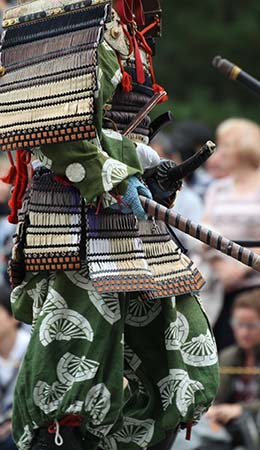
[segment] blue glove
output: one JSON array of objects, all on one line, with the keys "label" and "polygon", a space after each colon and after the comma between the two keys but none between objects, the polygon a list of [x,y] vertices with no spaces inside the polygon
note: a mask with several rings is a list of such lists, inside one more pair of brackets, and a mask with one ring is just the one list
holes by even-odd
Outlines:
[{"label": "blue glove", "polygon": [[146,220],[147,216],[143,208],[139,198],[139,194],[151,199],[152,199],[152,195],[148,188],[140,182],[138,178],[134,176],[131,176],[128,181],[128,187],[126,192],[121,202],[117,205],[113,205],[112,209],[116,209],[124,213],[132,213],[140,220]]}]

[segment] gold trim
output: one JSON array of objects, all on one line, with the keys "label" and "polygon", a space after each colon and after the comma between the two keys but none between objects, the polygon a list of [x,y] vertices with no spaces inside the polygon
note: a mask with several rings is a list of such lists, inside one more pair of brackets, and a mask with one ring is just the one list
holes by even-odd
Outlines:
[{"label": "gold trim", "polygon": [[0,77],[4,76],[6,73],[6,68],[4,66],[0,66]]},{"label": "gold trim", "polygon": [[240,67],[236,66],[235,65],[232,69],[232,70],[229,77],[232,80],[236,80],[241,72],[242,69]]}]

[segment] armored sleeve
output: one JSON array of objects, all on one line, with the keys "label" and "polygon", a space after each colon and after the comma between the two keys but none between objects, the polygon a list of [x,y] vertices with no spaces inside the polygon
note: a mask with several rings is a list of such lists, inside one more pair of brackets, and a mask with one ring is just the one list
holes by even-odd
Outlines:
[{"label": "armored sleeve", "polygon": [[3,24],[4,29],[1,58],[0,101],[1,105],[0,115],[1,150],[29,150],[57,175],[66,176],[78,188],[87,201],[92,201],[96,196],[121,184],[121,190],[125,191],[126,183],[120,184],[131,175],[140,173],[141,169],[134,145],[125,138],[112,136],[102,138],[103,106],[112,96],[121,79],[121,72],[115,51],[107,44],[103,42],[105,23],[110,21],[111,1],[105,0],[97,2],[93,0],[80,9],[74,8],[74,2],[65,1],[59,11],[50,5],[48,10],[43,10],[41,0],[18,6],[6,12]]}]

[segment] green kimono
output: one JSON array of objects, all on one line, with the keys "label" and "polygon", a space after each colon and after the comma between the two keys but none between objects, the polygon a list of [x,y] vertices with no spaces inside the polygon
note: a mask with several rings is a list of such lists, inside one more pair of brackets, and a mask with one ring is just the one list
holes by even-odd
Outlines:
[{"label": "green kimono", "polygon": [[[36,429],[45,426],[68,415],[75,414],[82,417],[81,433],[83,449],[131,450],[146,449],[164,439],[166,430],[174,430],[182,423],[196,422],[212,403],[218,386],[218,362],[214,338],[198,297],[194,295],[182,295],[165,298],[143,298],[138,292],[118,293],[114,292],[100,293],[93,287],[87,263],[82,263],[81,269],[76,271],[58,271],[28,272],[22,284],[14,289],[11,298],[14,315],[17,319],[32,324],[32,336],[19,374],[15,393],[13,419],[13,430],[16,443],[20,450],[29,450]],[[142,172],[135,145],[130,140],[110,131],[102,131],[102,107],[112,95],[121,78],[121,74],[115,52],[104,42],[99,49],[98,79],[99,89],[96,99],[96,126],[99,138],[92,141],[81,141],[68,144],[46,145],[34,152],[36,158],[60,177],[67,176],[79,192],[86,205],[94,203],[99,195],[103,193],[103,200],[112,201],[109,192],[116,187],[122,195],[126,190],[128,177]],[[123,378],[129,383],[124,388]]]}]

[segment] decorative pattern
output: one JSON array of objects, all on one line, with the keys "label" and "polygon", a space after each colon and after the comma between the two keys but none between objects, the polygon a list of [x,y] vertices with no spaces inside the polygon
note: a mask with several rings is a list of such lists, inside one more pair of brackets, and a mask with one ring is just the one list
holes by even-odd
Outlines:
[{"label": "decorative pattern", "polygon": [[111,395],[109,391],[106,386],[102,383],[100,383],[91,388],[87,395],[85,402],[85,411],[90,414],[91,419],[91,423],[96,426],[101,424],[104,420],[110,409],[111,405]]},{"label": "decorative pattern", "polygon": [[88,380],[94,378],[99,367],[99,363],[95,361],[87,359],[86,356],[78,357],[68,352],[60,359],[57,368],[57,374],[58,378],[63,384],[67,386],[71,386],[75,382],[80,382]]},{"label": "decorative pattern", "polygon": [[21,450],[27,450],[30,448],[32,439],[33,439],[33,433],[30,429],[29,425],[26,425],[24,428],[24,432],[19,440],[17,444],[17,447]]},{"label": "decorative pattern", "polygon": [[124,356],[126,361],[130,367],[134,372],[138,369],[142,362],[140,359],[126,343],[124,346]]},{"label": "decorative pattern", "polygon": [[33,289],[27,291],[28,295],[33,299],[33,329],[34,327],[35,321],[36,321],[42,310],[43,304],[46,298],[46,297],[48,290],[48,281],[47,279],[43,279],[38,283],[36,283],[36,287]]},{"label": "decorative pattern", "polygon": [[86,175],[86,172],[84,167],[79,163],[71,163],[66,169],[66,175],[69,180],[74,183],[78,183],[83,181]]},{"label": "decorative pattern", "polygon": [[126,317],[126,324],[136,327],[143,327],[149,325],[160,313],[162,308],[161,305],[161,300],[153,300],[137,298],[135,299],[130,299],[128,313]]},{"label": "decorative pattern", "polygon": [[172,403],[175,397],[176,405],[180,413],[183,418],[187,415],[189,406],[195,403],[195,393],[198,391],[204,390],[204,386],[200,382],[190,379],[187,372],[181,369],[170,369],[169,376],[160,381],[158,384],[160,391],[163,407],[165,411]]},{"label": "decorative pattern", "polygon": [[11,304],[15,304],[18,299],[23,291],[27,284],[26,280],[25,282],[24,280],[20,285],[16,287],[12,290],[10,298]]},{"label": "decorative pattern", "polygon": [[181,351],[184,362],[188,365],[199,367],[215,365],[218,361],[218,357],[215,343],[213,339],[210,331],[208,329],[206,335],[202,334],[196,337],[192,337],[191,341],[185,343],[182,347]]},{"label": "decorative pattern", "polygon": [[67,390],[67,386],[57,381],[50,386],[46,382],[38,381],[33,391],[33,398],[35,405],[39,407],[45,414],[49,414],[51,412],[55,411],[58,407],[64,396]]},{"label": "decorative pattern", "polygon": [[42,322],[40,329],[39,335],[40,341],[43,346],[46,346],[55,340],[60,341],[69,341],[72,339],[81,339],[91,341],[93,341],[93,331],[87,319],[85,318],[77,312],[69,309],[59,309],[50,313],[46,316]]},{"label": "decorative pattern", "polygon": [[41,316],[45,314],[48,314],[55,311],[56,310],[65,309],[67,308],[67,304],[65,300],[56,290],[51,287],[49,287],[47,296],[40,313],[40,317]]},{"label": "decorative pattern", "polygon": [[66,411],[66,414],[80,414],[83,408],[84,402],[82,401],[76,401],[76,402],[68,407]]},{"label": "decorative pattern", "polygon": [[176,321],[171,324],[165,332],[165,345],[167,350],[172,351],[180,350],[184,363],[190,366],[199,367],[204,367],[217,364],[218,358],[215,341],[210,330],[208,329],[206,334],[200,334],[199,336],[195,336],[189,341],[187,341],[190,331],[189,323],[185,316],[178,311]]},{"label": "decorative pattern", "polygon": [[74,272],[67,272],[66,275],[71,282],[76,286],[80,287],[88,292],[89,298],[92,303],[106,321],[111,325],[117,322],[121,317],[120,306],[119,301],[118,294],[114,293],[100,295],[93,286],[92,282],[88,279],[88,271],[85,265],[80,271]]},{"label": "decorative pattern", "polygon": [[116,442],[120,443],[121,442],[126,444],[131,443],[137,444],[136,445],[141,448],[145,448],[148,446],[152,439],[154,431],[154,420],[150,419],[144,420],[138,420],[131,417],[124,417],[123,426],[121,430],[113,435],[112,436]]},{"label": "decorative pattern", "polygon": [[102,180],[105,193],[106,192],[108,192],[112,190],[114,186],[118,184],[122,181],[128,176],[128,172],[127,165],[119,161],[112,159],[107,159],[104,164],[102,168]]},{"label": "decorative pattern", "polygon": [[105,435],[106,436],[107,436],[113,426],[114,425],[104,425],[96,426],[94,427],[87,423],[86,428],[89,432],[95,436],[99,437],[98,438],[103,440]]},{"label": "decorative pattern", "polygon": [[166,349],[169,350],[179,350],[182,348],[182,344],[186,341],[189,335],[189,325],[187,320],[185,316],[179,312],[177,312],[177,317],[176,321],[171,323],[169,327],[165,332],[165,337]]}]

